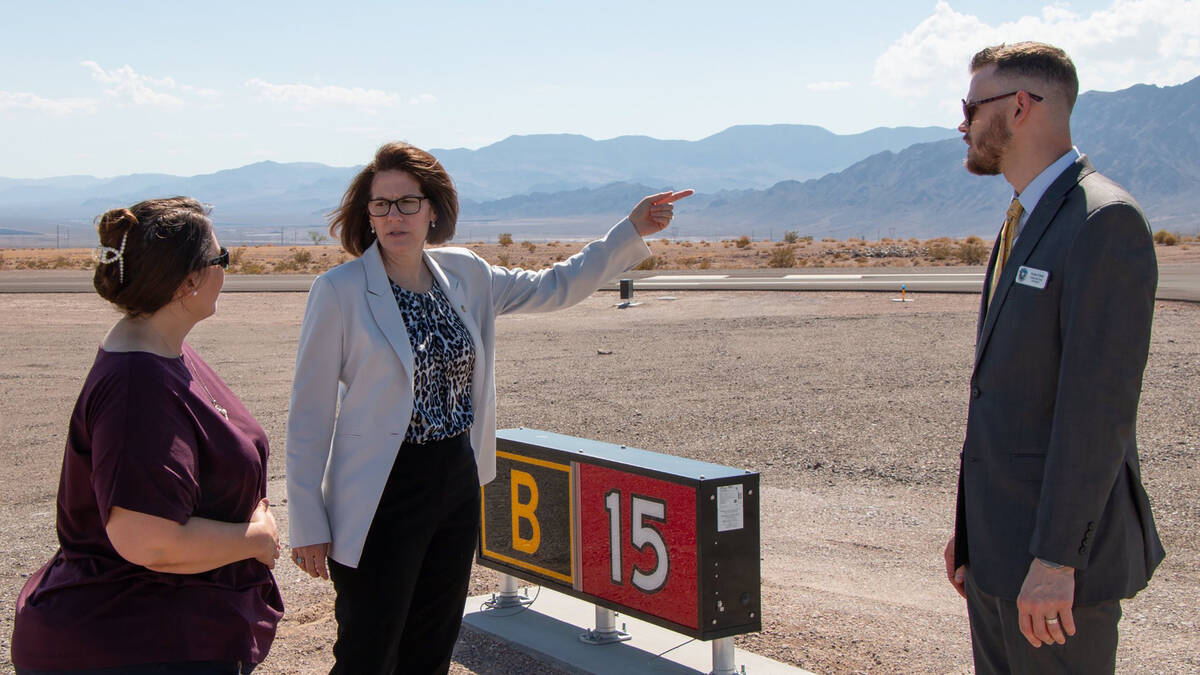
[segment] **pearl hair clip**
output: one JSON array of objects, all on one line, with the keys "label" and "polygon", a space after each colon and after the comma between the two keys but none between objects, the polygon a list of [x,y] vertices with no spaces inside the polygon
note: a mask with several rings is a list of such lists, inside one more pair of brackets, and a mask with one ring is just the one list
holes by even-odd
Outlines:
[{"label": "pearl hair clip", "polygon": [[123,254],[125,250],[128,233],[128,229],[122,236],[120,249],[116,249],[111,247],[100,245],[93,250],[93,258],[100,264],[107,264],[118,263],[119,269],[119,283],[123,284],[124,267]]}]

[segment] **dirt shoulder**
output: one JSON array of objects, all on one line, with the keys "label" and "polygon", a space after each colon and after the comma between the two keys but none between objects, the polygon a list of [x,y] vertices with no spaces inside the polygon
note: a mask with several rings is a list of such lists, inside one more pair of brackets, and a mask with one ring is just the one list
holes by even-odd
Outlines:
[{"label": "dirt shoulder", "polygon": [[[598,293],[574,308],[551,314],[504,316],[497,324],[497,373],[500,427],[527,426],[731,465],[761,472],[763,632],[737,638],[738,647],[822,673],[894,672],[953,673],[971,670],[965,608],[944,579],[940,552],[951,527],[958,452],[962,440],[978,297],[919,293],[913,303],[893,303],[886,294],[834,293],[684,292],[669,301],[644,292],[641,306],[618,311],[615,293]],[[53,554],[54,503],[67,419],[97,344],[117,315],[94,295],[0,295],[0,421],[0,459],[0,535],[6,543],[0,574],[0,671],[6,667],[15,596],[25,578]],[[1200,405],[1193,393],[1200,374],[1200,305],[1159,302],[1142,400],[1139,433],[1143,471],[1168,556],[1148,589],[1123,606],[1119,672],[1197,672],[1200,668],[1196,647],[1200,572]],[[304,293],[223,295],[218,314],[198,326],[189,341],[244,400],[275,442],[269,469],[269,495],[275,504],[284,503],[283,439],[291,375]],[[288,610],[263,673],[313,673],[328,670],[334,628],[331,589],[284,564],[277,571]],[[476,634],[463,633],[453,673],[525,673],[543,667]],[[483,594],[499,587],[495,573],[476,567],[470,592]]]}]

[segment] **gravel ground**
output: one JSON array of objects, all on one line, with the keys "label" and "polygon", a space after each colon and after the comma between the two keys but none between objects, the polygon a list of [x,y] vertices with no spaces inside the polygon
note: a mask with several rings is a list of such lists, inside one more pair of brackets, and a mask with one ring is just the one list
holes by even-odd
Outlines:
[{"label": "gravel ground", "polygon": [[[506,316],[499,323],[497,376],[501,427],[529,426],[760,471],[763,485],[762,632],[736,638],[738,647],[817,672],[957,673],[971,670],[965,606],[944,579],[940,553],[951,526],[958,451],[963,433],[978,296],[919,294],[913,303],[893,303],[886,293],[676,293],[674,301],[641,292],[642,305],[618,311],[613,293],[598,293],[577,307],[553,314]],[[53,506],[68,414],[99,340],[116,316],[99,298],[86,295],[1,295],[0,354],[0,531],[6,544],[0,574],[0,670],[6,670],[14,598],[25,578],[53,554]],[[1195,390],[1200,372],[1200,305],[1159,303],[1141,410],[1140,441],[1145,478],[1169,555],[1148,589],[1125,605],[1119,661],[1120,672],[1200,672],[1197,598],[1200,594],[1200,418]],[[197,326],[190,341],[240,395],[275,440],[269,497],[283,503],[283,444],[287,397],[304,294],[227,294],[217,316]],[[277,571],[288,609],[271,656],[258,673],[313,673],[328,670],[333,630],[331,589],[284,563]],[[456,652],[453,673],[523,673],[556,671],[478,633],[464,630]],[[483,595],[499,588],[496,573],[476,567],[470,593]]]}]

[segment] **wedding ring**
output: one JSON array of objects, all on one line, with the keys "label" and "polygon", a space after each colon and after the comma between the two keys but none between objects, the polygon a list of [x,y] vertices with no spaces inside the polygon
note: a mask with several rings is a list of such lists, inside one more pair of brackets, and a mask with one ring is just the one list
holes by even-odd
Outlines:
[{"label": "wedding ring", "polygon": [[1051,618],[1046,618],[1045,621],[1048,624],[1057,624],[1060,620],[1056,617],[1049,617]]}]

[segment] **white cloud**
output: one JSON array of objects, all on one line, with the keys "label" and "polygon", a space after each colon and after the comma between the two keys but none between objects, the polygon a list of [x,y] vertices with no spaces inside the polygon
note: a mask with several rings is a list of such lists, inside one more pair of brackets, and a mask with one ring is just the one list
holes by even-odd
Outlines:
[{"label": "white cloud", "polygon": [[433,104],[438,102],[437,97],[429,93],[422,93],[412,97],[409,101],[409,103],[414,105],[427,104]]},{"label": "white cloud", "polygon": [[138,105],[169,107],[182,105],[183,101],[176,96],[155,89],[176,89],[178,85],[173,78],[155,78],[139,74],[128,65],[112,70],[106,70],[94,61],[83,61],[79,64],[91,71],[92,79],[106,86],[105,94]]},{"label": "white cloud", "polygon": [[946,1],[939,0],[932,15],[895,41],[876,61],[874,76],[875,84],[903,96],[920,97],[927,95],[932,87],[940,88],[948,80],[965,89],[966,64],[971,55],[984,45],[999,42],[993,30],[977,18],[954,11]]},{"label": "white cloud", "polygon": [[873,83],[905,99],[935,99],[947,112],[955,111],[968,83],[967,65],[971,56],[983,46],[1026,40],[1049,42],[1066,50],[1079,68],[1081,91],[1122,89],[1137,83],[1175,85],[1200,75],[1200,2],[1193,0],[1114,0],[1110,6],[1083,16],[1070,10],[1068,5],[1046,5],[1038,16],[1026,16],[992,26],[977,17],[955,11],[948,0],[939,0],[930,16],[892,43],[876,61]]},{"label": "white cloud", "polygon": [[249,88],[261,100],[292,104],[302,108],[320,105],[335,105],[374,108],[390,107],[396,105],[401,101],[399,95],[376,89],[352,88],[329,85],[319,86],[300,84],[274,84],[258,78],[254,78],[245,82],[245,87]]},{"label": "white cloud", "polygon": [[[109,70],[104,68],[94,61],[86,60],[79,63],[90,72],[92,79],[104,86],[104,93],[106,97],[137,105],[165,107],[176,107],[185,103],[180,97],[162,90],[178,90],[199,98],[211,100],[221,96],[217,90],[180,84],[170,77],[156,78],[139,74],[128,65]],[[57,116],[65,116],[78,113],[95,113],[102,102],[96,98],[48,98],[33,93],[0,91],[0,110],[30,110]]]},{"label": "white cloud", "polygon": [[851,87],[851,83],[846,81],[823,81],[821,82],[815,82],[805,85],[806,89],[813,91],[834,91]]},{"label": "white cloud", "polygon": [[57,116],[65,116],[77,113],[94,113],[99,103],[95,99],[83,98],[45,98],[28,92],[14,92],[0,91],[0,111],[11,110],[30,110]]},{"label": "white cloud", "polygon": [[181,85],[180,89],[191,94],[193,94],[200,98],[212,100],[220,97],[222,92],[211,88],[198,87],[190,85]]}]

